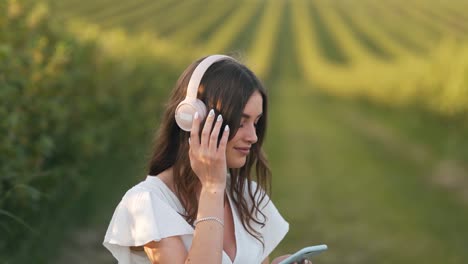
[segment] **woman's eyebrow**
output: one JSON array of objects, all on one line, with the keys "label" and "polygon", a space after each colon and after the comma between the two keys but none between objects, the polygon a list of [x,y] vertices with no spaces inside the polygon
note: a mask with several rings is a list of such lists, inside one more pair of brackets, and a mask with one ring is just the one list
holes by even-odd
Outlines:
[{"label": "woman's eyebrow", "polygon": [[[250,117],[251,119],[251,116],[245,113],[242,113],[242,117],[245,118],[249,119]],[[258,118],[262,116],[263,114],[264,113],[260,113],[257,117]]]}]

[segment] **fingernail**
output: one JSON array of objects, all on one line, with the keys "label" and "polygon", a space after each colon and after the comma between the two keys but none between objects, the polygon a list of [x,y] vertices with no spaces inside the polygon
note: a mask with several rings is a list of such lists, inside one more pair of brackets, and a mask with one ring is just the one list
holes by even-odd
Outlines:
[{"label": "fingernail", "polygon": [[217,120],[217,122],[222,121],[222,115],[218,115]]},{"label": "fingernail", "polygon": [[199,115],[197,111],[194,115],[194,119],[198,119]]},{"label": "fingernail", "polygon": [[229,125],[226,125],[225,127],[225,131],[229,131]]},{"label": "fingernail", "polygon": [[190,142],[190,138],[188,140],[190,146],[191,140]]},{"label": "fingernail", "polygon": [[209,116],[212,116],[210,117],[214,116],[214,111],[212,108],[209,113]]}]

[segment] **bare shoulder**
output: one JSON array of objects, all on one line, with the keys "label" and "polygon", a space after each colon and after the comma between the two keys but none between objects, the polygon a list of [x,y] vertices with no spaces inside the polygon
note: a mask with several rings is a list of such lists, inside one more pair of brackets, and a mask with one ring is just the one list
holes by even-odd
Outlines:
[{"label": "bare shoulder", "polygon": [[187,251],[184,246],[182,239],[178,236],[173,236],[162,239],[158,242],[154,241],[149,242],[142,247],[140,247],[144,250],[152,264],[180,263],[184,263],[187,256]]}]

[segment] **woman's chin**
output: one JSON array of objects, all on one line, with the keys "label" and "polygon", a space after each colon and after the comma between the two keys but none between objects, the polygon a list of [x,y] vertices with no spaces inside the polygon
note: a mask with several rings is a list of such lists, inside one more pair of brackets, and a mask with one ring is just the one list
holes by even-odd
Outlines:
[{"label": "woman's chin", "polygon": [[246,162],[246,158],[245,157],[243,158],[239,158],[233,161],[227,163],[227,167],[231,169],[235,169],[240,168],[244,166]]}]

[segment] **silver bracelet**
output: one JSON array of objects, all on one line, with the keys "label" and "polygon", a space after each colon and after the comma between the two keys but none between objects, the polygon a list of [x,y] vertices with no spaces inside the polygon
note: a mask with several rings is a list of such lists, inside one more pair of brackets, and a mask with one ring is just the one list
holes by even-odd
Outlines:
[{"label": "silver bracelet", "polygon": [[224,228],[224,224],[222,220],[216,217],[204,217],[199,219],[198,219],[194,221],[194,226],[195,226],[200,222],[204,221],[208,221],[212,220],[217,222],[221,224]]}]

